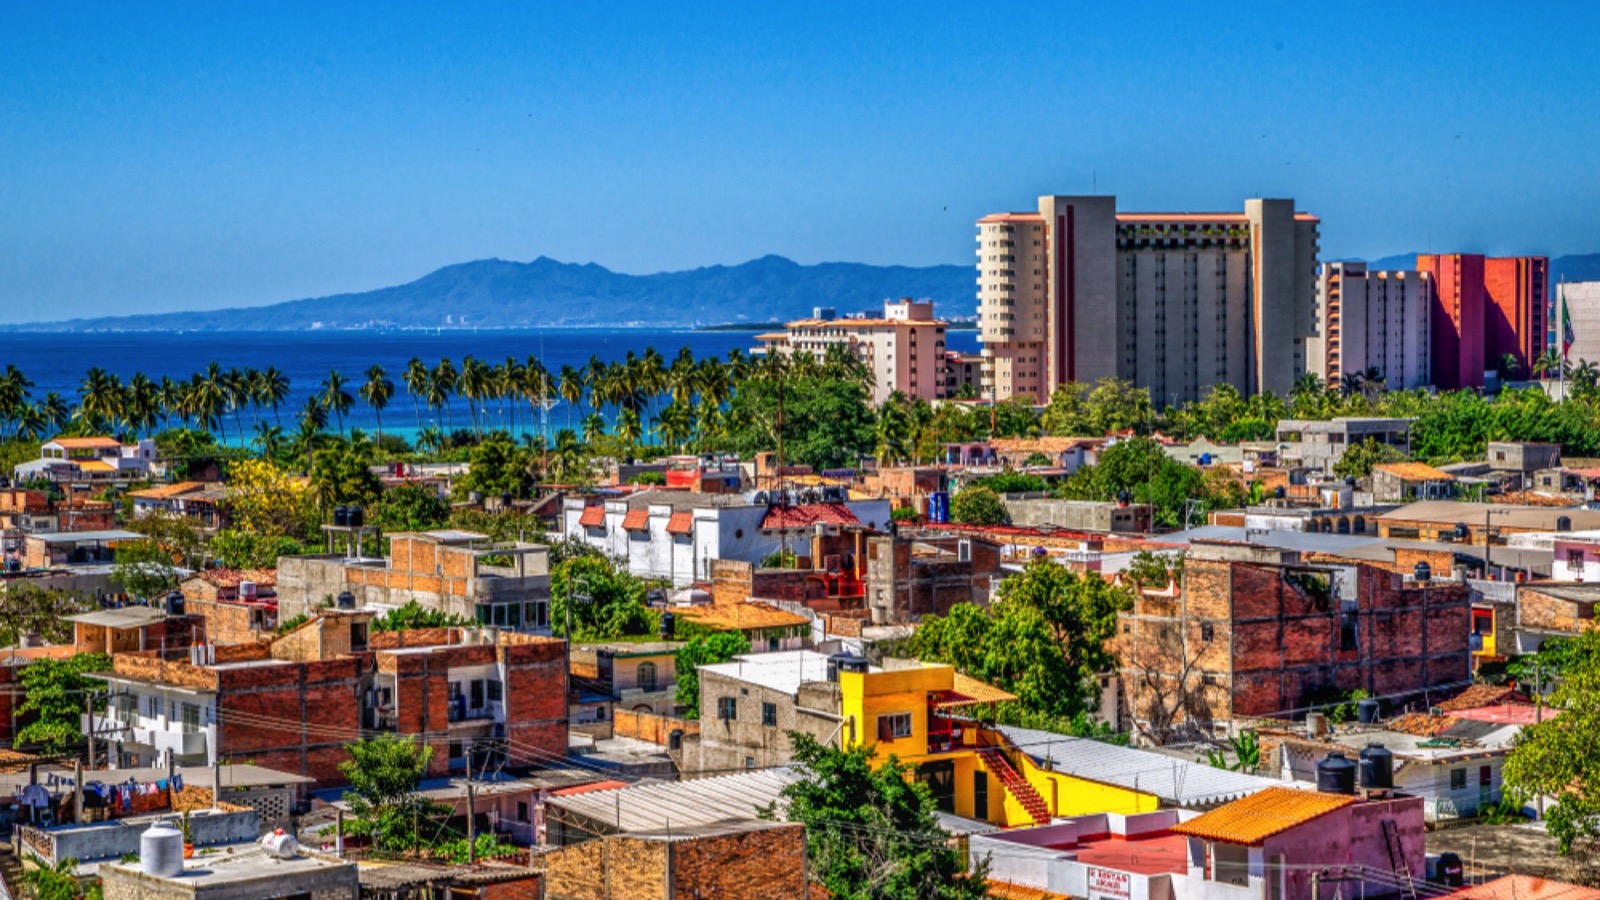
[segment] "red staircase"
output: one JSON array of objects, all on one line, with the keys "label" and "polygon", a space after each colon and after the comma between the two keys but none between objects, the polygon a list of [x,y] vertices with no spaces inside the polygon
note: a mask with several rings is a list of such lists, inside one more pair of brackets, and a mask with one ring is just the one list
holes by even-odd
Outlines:
[{"label": "red staircase", "polygon": [[1016,798],[1033,820],[1035,825],[1048,824],[1052,818],[1046,803],[1036,790],[1014,769],[1001,751],[992,747],[978,749],[978,755],[984,766],[1012,796]]}]

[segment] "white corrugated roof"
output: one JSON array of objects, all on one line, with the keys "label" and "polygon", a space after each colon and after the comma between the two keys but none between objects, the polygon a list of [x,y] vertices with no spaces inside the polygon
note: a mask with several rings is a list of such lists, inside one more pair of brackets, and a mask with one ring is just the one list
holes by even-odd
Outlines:
[{"label": "white corrugated roof", "polygon": [[780,767],[735,774],[675,782],[644,783],[610,790],[597,790],[569,796],[551,796],[546,803],[625,833],[705,825],[721,822],[757,819],[757,809],[778,801],[785,787],[800,780],[801,774],[793,767]]},{"label": "white corrugated roof", "polygon": [[1213,767],[1204,763],[1190,762],[1165,755],[1099,741],[1010,726],[999,726],[1000,730],[1015,747],[1041,763],[1048,757],[1055,772],[1155,795],[1163,802],[1178,806],[1207,806],[1239,798],[1273,786],[1283,786],[1282,781]]}]

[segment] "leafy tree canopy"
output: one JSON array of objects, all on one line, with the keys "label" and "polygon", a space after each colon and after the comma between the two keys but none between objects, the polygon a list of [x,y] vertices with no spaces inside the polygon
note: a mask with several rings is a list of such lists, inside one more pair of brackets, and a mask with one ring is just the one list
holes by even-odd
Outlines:
[{"label": "leafy tree canopy", "polygon": [[373,630],[379,632],[397,632],[417,629],[458,627],[472,624],[469,620],[435,609],[423,607],[414,599],[401,606],[373,620]]},{"label": "leafy tree canopy", "polygon": [[[783,790],[785,818],[806,825],[808,864],[814,878],[840,900],[978,900],[987,896],[987,862],[968,873],[961,853],[948,845],[949,835],[938,827],[935,804],[926,786],[911,779],[912,770],[892,757],[876,765],[870,748],[860,747],[845,752],[824,745],[808,734],[791,733],[794,760],[805,776]],[[777,804],[762,811],[769,819],[778,816]]]},{"label": "leafy tree canopy", "polygon": [[[19,676],[23,690],[23,699],[17,712],[34,718],[17,732],[17,744],[41,746],[47,753],[63,753],[85,740],[81,726],[85,693],[105,690],[106,682],[91,677],[89,673],[110,671],[111,657],[101,653],[86,653],[63,659],[41,658],[22,668]],[[94,709],[104,709],[104,699],[94,701]]]},{"label": "leafy tree canopy", "polygon": [[627,635],[649,633],[650,621],[645,609],[646,588],[643,581],[601,557],[577,556],[555,565],[552,571],[551,625],[554,633],[565,637],[567,609],[570,604],[574,640],[611,640]]},{"label": "leafy tree canopy", "polygon": [[741,632],[718,632],[710,634],[697,635],[678,649],[675,662],[676,686],[675,702],[683,711],[684,718],[695,719],[700,715],[699,702],[700,698],[698,666],[718,664],[728,662],[738,655],[750,652],[751,646],[747,637]]},{"label": "leafy tree canopy", "polygon": [[979,485],[966,488],[951,499],[951,516],[954,521],[960,523],[982,525],[1004,524],[1009,521],[1009,515],[999,495],[988,487]]},{"label": "leafy tree canopy", "polygon": [[1600,747],[1593,737],[1600,732],[1600,631],[1590,630],[1565,641],[1563,679],[1551,698],[1552,706],[1561,708],[1560,714],[1524,729],[1507,759],[1504,771],[1504,789],[1525,802],[1541,794],[1556,797],[1556,804],[1547,810],[1547,830],[1558,839],[1558,851],[1565,856],[1580,846],[1592,849],[1600,838]]}]

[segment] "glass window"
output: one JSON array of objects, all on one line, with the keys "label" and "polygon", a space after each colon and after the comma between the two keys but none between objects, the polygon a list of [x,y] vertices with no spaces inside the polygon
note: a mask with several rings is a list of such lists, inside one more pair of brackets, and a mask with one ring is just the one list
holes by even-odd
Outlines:
[{"label": "glass window", "polygon": [[910,737],[912,733],[911,713],[896,713],[898,714],[880,715],[878,719],[879,740],[889,740]]},{"label": "glass window", "polygon": [[736,720],[736,698],[732,697],[723,697],[718,699],[718,719],[731,721]]},{"label": "glass window", "polygon": [[639,689],[648,692],[657,691],[657,666],[652,662],[643,662],[637,666],[637,680]]},{"label": "glass window", "polygon": [[776,704],[768,702],[762,702],[762,725],[774,728],[777,724],[777,709]]},{"label": "glass window", "polygon": [[1451,770],[1450,775],[1450,790],[1460,790],[1466,788],[1466,780],[1467,770],[1463,768]]},{"label": "glass window", "polygon": [[487,683],[487,696],[490,701],[502,701],[504,692],[503,683],[498,680],[489,680]]}]

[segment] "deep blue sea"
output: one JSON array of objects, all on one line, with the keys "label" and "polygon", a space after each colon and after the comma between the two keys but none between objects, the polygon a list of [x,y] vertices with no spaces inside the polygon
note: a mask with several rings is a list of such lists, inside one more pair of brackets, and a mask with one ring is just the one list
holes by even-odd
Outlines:
[{"label": "deep blue sea", "polygon": [[[96,365],[126,380],[139,371],[158,382],[164,375],[183,380],[215,361],[225,369],[279,367],[291,380],[291,396],[280,411],[285,431],[293,431],[296,414],[333,368],[351,381],[347,389],[354,395],[366,369],[375,362],[384,366],[397,391],[384,415],[383,430],[411,436],[417,428],[416,410],[400,376],[410,359],[418,356],[431,366],[447,356],[459,367],[463,357],[471,355],[496,365],[511,357],[523,362],[532,355],[555,373],[564,365],[583,366],[595,355],[608,362],[653,347],[669,362],[685,346],[697,357],[754,347],[754,332],[619,328],[552,328],[533,331],[402,331],[388,332],[342,331],[208,333],[0,333],[0,368],[13,363],[35,384],[30,393],[35,400],[54,390],[74,404],[85,371]],[[563,403],[550,412],[551,429],[576,425],[588,408],[573,409]],[[373,431],[378,424],[371,409],[358,400],[344,424]],[[951,350],[976,352],[976,331],[951,331],[946,339]],[[525,403],[516,411],[516,431],[538,431]],[[465,428],[469,420],[464,404],[457,398],[450,426]],[[423,408],[422,423],[447,424]],[[509,416],[500,412],[493,426],[510,427]],[[248,437],[253,413],[245,410],[244,427]],[[236,442],[230,416],[228,442]]]}]

